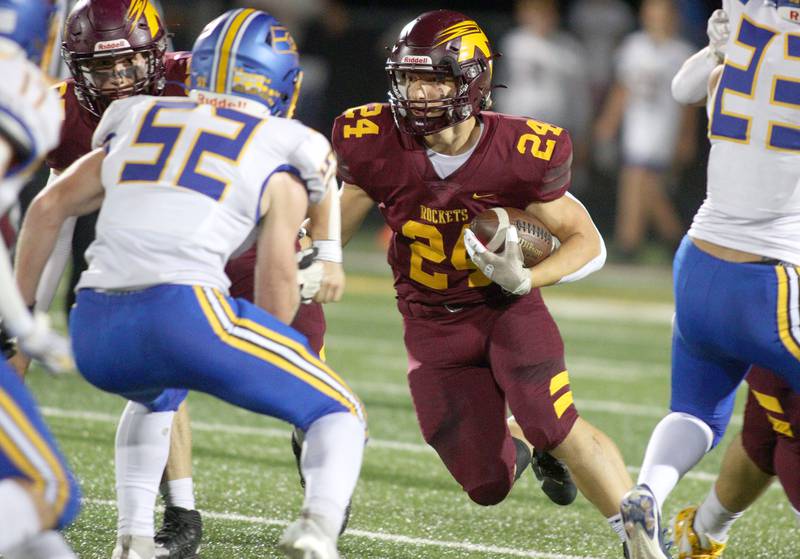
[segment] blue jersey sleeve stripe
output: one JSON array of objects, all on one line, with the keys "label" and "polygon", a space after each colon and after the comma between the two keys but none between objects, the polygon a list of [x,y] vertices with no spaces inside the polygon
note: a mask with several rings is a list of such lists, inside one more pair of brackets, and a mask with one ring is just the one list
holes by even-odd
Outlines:
[{"label": "blue jersey sleeve stripe", "polygon": [[262,200],[269,181],[274,174],[282,172],[290,173],[298,178],[298,180],[302,180],[299,169],[294,166],[287,164],[282,164],[274,169],[266,178],[262,184],[257,201],[257,205],[255,219],[256,223],[259,223],[263,216],[261,212]]}]

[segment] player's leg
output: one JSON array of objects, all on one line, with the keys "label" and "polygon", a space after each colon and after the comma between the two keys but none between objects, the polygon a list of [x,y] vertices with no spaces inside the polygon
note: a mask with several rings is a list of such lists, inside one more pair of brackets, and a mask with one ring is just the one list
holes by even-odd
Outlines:
[{"label": "player's leg", "polygon": [[[602,513],[613,527],[621,528],[618,518],[618,504],[623,494],[631,487],[632,483],[617,448],[605,435],[578,417],[564,361],[563,343],[556,325],[538,293],[518,300],[507,308],[492,327],[490,353],[491,364],[495,378],[507,396],[510,407],[528,439],[537,449],[544,450],[566,463],[578,488]],[[535,327],[536,337],[531,337],[529,333]]]},{"label": "player's leg", "polygon": [[64,528],[78,514],[80,497],[79,490],[75,481],[36,408],[35,402],[16,373],[0,361],[0,527],[0,554],[9,559],[72,559],[74,556],[63,538],[52,530]]},{"label": "player's leg", "polygon": [[[241,407],[283,419],[305,430],[307,450],[303,457],[303,472],[307,480],[304,519],[289,535],[293,538],[308,531],[310,526],[320,527],[326,538],[322,542],[311,533],[298,544],[321,545],[335,553],[335,544],[344,514],[358,476],[364,447],[365,421],[362,405],[338,375],[313,355],[303,336],[248,302],[227,298],[215,290],[171,285],[164,285],[140,291],[113,295],[82,289],[69,324],[79,371],[97,387],[148,403],[152,417],[166,410],[176,410],[179,401],[170,406],[170,386],[180,386],[207,392]],[[166,431],[171,424],[171,419],[163,422]]]},{"label": "player's leg", "polygon": [[530,460],[530,455],[524,444],[518,448],[510,436],[506,422],[506,405],[504,396],[485,364],[485,329],[475,327],[476,322],[491,320],[491,311],[484,305],[465,308],[452,314],[443,307],[431,308],[403,303],[405,342],[409,360],[408,382],[417,418],[423,437],[436,451],[450,473],[474,502],[486,506],[497,504],[504,499],[512,487],[516,472],[518,451],[526,453],[524,463],[519,466],[520,473]]},{"label": "player's leg", "polygon": [[672,351],[671,413],[661,420],[652,433],[639,474],[637,487],[623,500],[622,509],[631,538],[633,559],[665,557],[661,536],[660,507],[677,483],[723,436],[732,412],[736,389],[749,368],[749,363],[721,350],[742,320],[740,303],[746,300],[745,292],[752,287],[732,277],[736,272],[729,263],[713,258],[696,248],[689,239],[685,238],[675,258],[675,281],[676,318],[674,325]]},{"label": "player's leg", "polygon": [[[163,334],[176,336],[173,347],[188,345],[198,346],[196,353],[182,352],[174,357],[182,364],[176,371],[189,387],[210,393],[238,406],[285,420],[306,432],[301,464],[306,486],[303,517],[287,529],[280,543],[286,551],[305,544],[304,534],[313,539],[317,527],[324,534],[329,545],[334,546],[359,473],[365,438],[365,417],[362,404],[340,377],[311,350],[305,337],[249,302],[224,297],[214,290],[197,288],[188,292],[193,307],[186,310],[186,320],[192,322],[191,332],[177,331],[173,328]],[[187,296],[187,289],[177,288],[183,297]]]},{"label": "player's leg", "polygon": [[[314,302],[300,305],[291,326],[306,337],[311,348],[325,361],[324,348],[324,336],[326,328],[325,318],[322,305]],[[231,282],[230,293],[233,298],[241,298],[252,302],[254,293],[255,267],[257,252],[255,246],[227,263],[225,271]],[[301,430],[296,428],[292,430],[290,442],[292,451],[296,462],[301,487],[305,489],[305,480],[302,474],[301,463],[302,446],[305,435]],[[342,528],[343,532],[349,519],[350,508],[348,507]]]},{"label": "player's leg", "polygon": [[642,184],[642,194],[646,201],[648,213],[652,220],[653,226],[660,237],[667,242],[669,248],[674,249],[679,242],[684,230],[676,209],[669,197],[666,188],[666,172],[662,170],[648,169],[644,172]]},{"label": "player's leg", "polygon": [[141,559],[146,559],[155,554],[154,527],[154,509],[160,480],[166,464],[170,447],[170,435],[176,410],[185,396],[187,391],[167,390],[163,395],[146,403],[128,402],[119,422],[115,443],[115,466],[118,514],[117,531],[117,544],[112,557],[116,559],[124,557],[126,553],[137,553]]},{"label": "player's leg", "polygon": [[639,167],[625,165],[620,173],[617,196],[615,234],[615,247],[623,257],[632,257],[640,247],[645,231],[647,212],[647,201],[644,197],[642,185],[644,170]]},{"label": "player's leg", "polygon": [[728,538],[728,531],[736,520],[769,487],[775,473],[779,441],[784,439],[775,429],[767,414],[778,414],[782,417],[773,417],[776,427],[791,425],[782,414],[790,412],[791,404],[785,405],[782,396],[789,393],[788,386],[772,373],[759,367],[753,367],[747,377],[751,389],[749,393],[744,415],[744,426],[741,434],[736,437],[726,451],[718,478],[705,500],[699,507],[689,507],[683,510],[675,517],[673,533],[681,558],[705,554],[710,557],[720,556]]},{"label": "player's leg", "polygon": [[165,508],[162,526],[155,536],[155,541],[160,557],[171,559],[193,559],[197,557],[197,550],[202,540],[202,520],[200,514],[195,508],[192,474],[192,441],[190,421],[187,402],[183,401],[177,411],[173,419],[168,459],[163,473],[161,492],[165,502]]}]

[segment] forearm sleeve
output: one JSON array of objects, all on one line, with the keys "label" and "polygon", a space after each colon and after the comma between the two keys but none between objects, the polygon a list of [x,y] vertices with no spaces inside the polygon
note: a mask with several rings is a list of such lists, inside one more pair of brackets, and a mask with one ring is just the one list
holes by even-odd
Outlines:
[{"label": "forearm sleeve", "polygon": [[705,99],[707,95],[708,81],[710,74],[719,64],[716,58],[711,52],[709,47],[705,47],[686,60],[679,71],[674,77],[671,84],[671,89],[673,97],[677,102],[688,105],[698,103]]}]

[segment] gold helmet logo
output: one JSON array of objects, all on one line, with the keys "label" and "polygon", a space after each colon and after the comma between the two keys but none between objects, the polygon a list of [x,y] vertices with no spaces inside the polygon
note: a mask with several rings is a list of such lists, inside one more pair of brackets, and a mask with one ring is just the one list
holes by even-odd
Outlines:
[{"label": "gold helmet logo", "polygon": [[147,0],[131,0],[127,14],[129,21],[136,22],[144,15],[152,38],[155,37],[160,30],[159,17],[158,13],[154,6]]},{"label": "gold helmet logo", "polygon": [[458,62],[462,62],[474,58],[476,48],[480,50],[488,59],[491,55],[488,38],[474,20],[466,20],[453,25],[441,31],[437,38],[437,42],[435,46],[439,46],[452,40],[460,37],[461,41]]}]

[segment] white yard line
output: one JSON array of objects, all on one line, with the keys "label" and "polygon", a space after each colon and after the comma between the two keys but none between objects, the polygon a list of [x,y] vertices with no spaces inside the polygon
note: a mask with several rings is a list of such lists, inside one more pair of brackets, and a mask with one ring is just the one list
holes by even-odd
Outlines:
[{"label": "white yard line", "polygon": [[[288,441],[289,429],[261,427],[242,426],[229,424],[214,423],[192,420],[191,428],[195,431],[236,435],[257,436],[275,439],[284,439]],[[84,420],[84,421],[116,424],[120,416],[96,412],[89,412],[50,407],[42,407],[41,412],[47,417]],[[367,448],[386,450],[392,450],[420,454],[434,454],[433,448],[425,444],[370,438]],[[716,473],[693,471],[688,473],[685,477],[699,481],[709,482],[716,479]],[[635,409],[632,405],[605,403],[615,413],[624,413],[623,410]],[[638,473],[639,468],[629,466],[628,470],[633,473]],[[584,406],[587,410],[591,406]],[[772,487],[777,487],[774,483]]]},{"label": "white yard line", "polygon": [[[499,554],[509,556],[537,559],[600,559],[592,556],[579,556],[520,550],[519,549],[462,542],[455,542],[425,538],[416,538],[407,536],[348,528],[343,538],[354,537],[399,544],[460,550],[495,555]],[[231,513],[216,512],[202,509],[203,518],[269,526],[287,526],[289,521],[271,518],[264,518]],[[95,499],[85,499],[84,503],[95,506],[116,507],[115,501]]]}]

